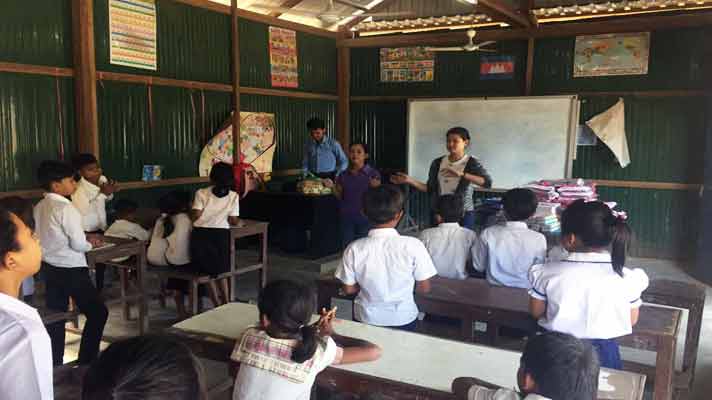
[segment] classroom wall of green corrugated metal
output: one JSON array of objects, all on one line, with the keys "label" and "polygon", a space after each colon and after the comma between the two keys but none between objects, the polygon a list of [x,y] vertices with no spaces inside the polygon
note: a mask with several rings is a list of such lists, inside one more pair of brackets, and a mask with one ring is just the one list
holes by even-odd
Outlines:
[{"label": "classroom wall of green corrugated metal", "polygon": [[[143,164],[163,164],[166,178],[195,176],[198,158],[203,146],[231,114],[231,93],[102,81],[96,84],[101,158],[107,174],[124,181],[140,179]],[[0,77],[0,155],[2,159],[0,191],[35,188],[34,170],[40,159],[58,157],[62,146],[68,158],[76,150],[73,79],[2,73]],[[168,0],[157,0],[158,71],[150,71],[109,64],[108,21],[108,1],[94,0],[94,21],[97,70],[215,83],[229,83],[231,79],[230,48],[230,16]],[[67,67],[72,67],[71,0],[4,0],[0,17],[0,61]],[[336,102],[244,95],[242,99],[243,110],[269,112],[276,116],[278,141],[274,169],[298,168],[306,134],[305,123],[311,115],[325,118],[333,132]],[[299,90],[326,93],[336,93],[336,51],[335,40],[298,32]],[[267,25],[242,19],[240,24],[241,70],[241,86],[271,88]]]},{"label": "classroom wall of green corrugated metal", "polygon": [[[76,132],[74,116],[74,90],[73,79],[11,73],[0,73],[0,191],[29,189],[37,186],[34,177],[34,172],[40,161],[47,158],[59,158],[62,154],[71,155],[76,149]],[[22,0],[4,0],[0,14],[0,61],[61,67],[72,67],[71,46],[70,1]]]},{"label": "classroom wall of green corrugated metal", "polygon": [[[633,163],[625,169],[618,168],[611,152],[601,143],[594,147],[579,148],[574,167],[574,176],[601,179],[693,183],[701,183],[704,158],[704,133],[710,120],[705,118],[705,99],[700,97],[653,98],[626,97],[626,127]],[[652,32],[649,74],[642,76],[587,78],[572,78],[575,38],[543,39],[536,41],[534,64],[534,95],[568,92],[627,91],[686,89],[701,89],[710,78],[702,72],[711,69],[709,49],[704,45],[712,40],[712,29],[699,29]],[[379,82],[378,49],[354,49],[352,55],[352,96],[400,95],[470,96],[489,95],[522,95],[524,74],[521,68],[526,56],[526,47],[522,42],[500,43],[504,53],[515,55],[518,64],[514,79],[507,81],[479,81],[479,58],[465,53],[444,57],[437,55],[435,82],[431,84],[383,84]],[[696,217],[699,204],[697,193],[685,191],[609,188],[601,188],[602,197],[618,201],[631,215],[630,222],[637,238],[630,252],[638,256],[675,257],[691,257],[699,228]],[[352,138],[365,138],[380,161],[394,154],[394,144],[405,142],[407,102],[390,103],[390,112],[381,112],[385,105],[380,102],[354,102],[352,106]],[[617,98],[591,96],[582,98],[581,122],[612,105]],[[411,194],[410,210],[420,225],[429,223],[429,206],[427,196]],[[388,136],[372,134],[376,126],[390,126]],[[405,168],[405,158],[400,166]],[[437,71],[449,71],[441,75]]]}]

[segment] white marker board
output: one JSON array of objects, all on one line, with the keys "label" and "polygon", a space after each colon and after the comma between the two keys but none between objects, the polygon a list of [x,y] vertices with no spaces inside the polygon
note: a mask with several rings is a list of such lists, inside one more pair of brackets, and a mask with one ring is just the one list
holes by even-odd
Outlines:
[{"label": "white marker board", "polygon": [[468,153],[478,158],[493,178],[493,187],[505,189],[519,186],[534,180],[570,178],[575,148],[575,131],[578,124],[579,102],[576,96],[539,96],[533,97],[447,99],[410,99],[408,110],[408,174],[422,181],[427,181],[429,166],[434,159],[447,153],[445,134],[450,127],[461,126],[467,128],[472,138]]}]

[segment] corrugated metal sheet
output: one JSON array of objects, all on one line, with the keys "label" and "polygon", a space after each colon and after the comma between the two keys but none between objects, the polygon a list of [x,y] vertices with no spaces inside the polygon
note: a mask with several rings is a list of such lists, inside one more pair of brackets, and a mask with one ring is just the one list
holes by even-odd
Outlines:
[{"label": "corrugated metal sheet", "polygon": [[35,177],[36,168],[42,160],[60,158],[62,147],[67,158],[75,151],[76,146],[75,135],[73,78],[59,78],[7,73],[0,73],[0,191],[26,189],[38,187]]},{"label": "corrugated metal sheet", "polygon": [[106,71],[160,76],[167,78],[210,82],[231,83],[231,59],[230,16],[168,0],[157,0],[157,9],[158,71],[152,71],[109,64],[108,2],[104,0],[94,1],[94,18],[96,57],[97,70]]},{"label": "corrugated metal sheet", "polygon": [[[115,200],[122,199],[127,199],[135,201],[142,207],[147,207],[158,208],[158,200],[164,195],[176,190],[186,191],[190,193],[194,193],[198,189],[205,186],[204,184],[195,184],[191,185],[178,185],[145,189],[123,190],[115,194]],[[110,208],[116,202],[114,201],[114,202],[108,204]]]},{"label": "corrugated metal sheet", "polygon": [[71,2],[66,0],[3,0],[0,12],[0,61],[67,67],[72,65]]},{"label": "corrugated metal sheet", "polygon": [[[354,48],[351,53],[352,67],[352,81],[351,86],[352,96],[395,95],[432,96],[459,96],[496,95],[501,96],[508,95],[513,96],[522,94],[524,90],[524,81],[527,45],[525,41],[502,41],[497,44],[499,50],[498,55],[510,55],[515,57],[515,73],[513,79],[495,80],[482,80],[479,73],[481,57],[480,53],[455,52],[451,53],[437,53],[436,57],[434,81],[427,83],[380,83],[380,57],[378,48]],[[467,40],[463,33],[463,43]]]},{"label": "corrugated metal sheet", "polygon": [[672,30],[652,32],[648,75],[581,78],[573,78],[573,66],[575,38],[540,39],[536,41],[534,78],[534,89],[537,94],[578,91],[614,91],[627,90],[700,88],[710,68],[709,59],[705,60],[706,47],[712,40],[712,28],[698,29]]},{"label": "corrugated metal sheet", "polygon": [[[577,159],[574,163],[574,176],[580,177],[615,180],[632,180],[695,183],[701,183],[704,160],[704,142],[706,125],[705,110],[705,103],[702,98],[644,98],[626,97],[626,131],[632,163],[624,169],[619,166],[612,152],[600,140],[596,147],[578,147]],[[616,102],[618,98],[593,97],[582,100],[582,122],[605,110]]]},{"label": "corrugated metal sheet", "polygon": [[304,144],[309,137],[309,133],[306,127],[306,122],[312,117],[320,117],[326,122],[328,135],[333,135],[335,131],[335,123],[336,101],[311,100],[255,95],[241,95],[241,111],[265,112],[275,114],[275,119],[277,139],[277,146],[273,163],[273,170],[301,168]]},{"label": "corrugated metal sheet", "polygon": [[[196,176],[199,156],[205,143],[216,131],[229,114],[231,106],[229,94],[210,92],[204,92],[204,108],[201,92],[187,89],[157,86],[151,87],[151,96],[152,112],[149,113],[149,89],[143,85],[128,84],[112,82],[103,82],[98,89],[98,102],[101,137],[100,141],[102,161],[107,172],[117,179],[126,180],[140,180],[143,164],[156,164],[165,166],[164,178],[168,178]],[[204,125],[202,115],[205,109],[205,118]]]},{"label": "corrugated metal sheet", "polygon": [[370,163],[380,169],[404,169],[406,165],[406,150],[407,146],[406,133],[406,118],[407,106],[406,102],[351,102],[351,141],[364,142],[369,146],[370,156]]},{"label": "corrugated metal sheet", "polygon": [[[336,93],[336,45],[333,39],[297,32],[298,69],[299,79],[299,90],[326,93]],[[268,25],[252,21],[241,19],[239,27],[240,33],[241,85],[250,87],[271,88],[269,49],[268,38],[269,38]]]},{"label": "corrugated metal sheet", "polygon": [[696,191],[655,190],[620,188],[599,188],[599,194],[602,199],[613,200],[619,203],[619,207],[629,213],[629,223],[634,233],[635,239],[628,253],[634,256],[673,258],[692,258],[695,250],[696,238],[699,232],[699,212],[700,200]]}]

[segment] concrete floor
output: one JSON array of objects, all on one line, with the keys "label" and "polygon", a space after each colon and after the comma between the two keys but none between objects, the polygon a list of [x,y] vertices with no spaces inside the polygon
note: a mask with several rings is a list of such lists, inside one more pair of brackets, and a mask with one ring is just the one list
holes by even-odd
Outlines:
[{"label": "concrete floor", "polygon": [[[688,400],[706,400],[712,397],[712,380],[705,379],[712,375],[712,287],[707,286],[707,297],[698,355],[696,378],[693,390]],[[268,276],[269,280],[286,278],[304,280],[313,280],[323,271],[337,267],[338,259],[325,260],[322,265],[303,259],[270,253]],[[643,267],[652,279],[667,279],[691,282],[697,281],[686,273],[686,267],[683,263],[667,260],[645,259],[631,259],[627,264],[632,267]],[[111,308],[109,320],[105,330],[105,340],[109,342],[138,334],[136,322],[122,320],[121,308],[117,306]],[[157,301],[150,302],[149,309],[151,332],[159,332],[176,322],[175,308],[169,298],[167,309],[161,309]],[[238,284],[238,297],[242,300],[257,300],[257,277],[256,273],[242,276]],[[214,386],[227,377],[227,366],[203,359],[206,368],[209,387]],[[79,336],[68,333],[65,363],[76,358]],[[245,251],[240,253],[241,260],[256,261],[256,252]],[[221,396],[215,396],[214,399],[229,399],[230,395],[226,393]],[[204,302],[209,309],[209,300]],[[148,287],[157,287],[155,284]],[[649,392],[645,398],[650,397]]]}]

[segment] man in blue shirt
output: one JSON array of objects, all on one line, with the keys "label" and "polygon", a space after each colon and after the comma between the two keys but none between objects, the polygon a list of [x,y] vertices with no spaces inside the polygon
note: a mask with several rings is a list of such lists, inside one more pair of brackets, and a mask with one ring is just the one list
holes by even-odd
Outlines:
[{"label": "man in blue shirt", "polygon": [[347,168],[348,164],[348,160],[340,144],[335,139],[325,136],[326,129],[324,121],[318,118],[312,118],[307,122],[307,126],[310,131],[311,139],[306,143],[304,151],[303,166],[304,172],[310,172],[322,178],[328,178],[333,179]]}]

